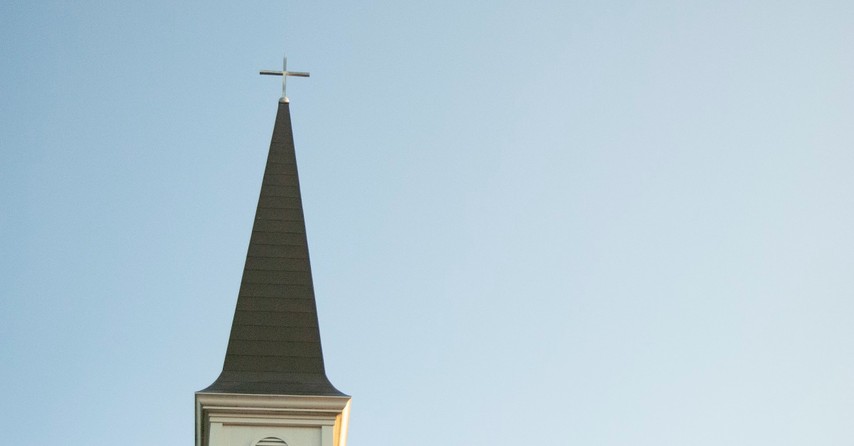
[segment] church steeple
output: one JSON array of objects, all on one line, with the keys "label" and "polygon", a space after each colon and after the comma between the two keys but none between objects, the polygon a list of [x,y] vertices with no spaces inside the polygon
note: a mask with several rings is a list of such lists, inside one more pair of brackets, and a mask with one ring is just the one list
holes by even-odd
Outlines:
[{"label": "church steeple", "polygon": [[345,395],[332,386],[325,374],[296,161],[289,107],[289,103],[280,100],[259,198],[236,308],[222,373],[216,381],[202,392],[295,395]]},{"label": "church steeple", "polygon": [[283,96],[279,104],[231,331],[222,372],[212,385],[196,393],[196,446],[205,446],[286,444],[290,446],[345,446],[350,397],[335,389],[326,376],[323,359],[297,168],[288,99]]}]

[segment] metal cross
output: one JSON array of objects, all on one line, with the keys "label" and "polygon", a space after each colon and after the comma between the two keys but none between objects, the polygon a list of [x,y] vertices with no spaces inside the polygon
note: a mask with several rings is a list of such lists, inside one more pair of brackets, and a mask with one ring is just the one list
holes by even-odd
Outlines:
[{"label": "metal cross", "polygon": [[303,77],[309,77],[311,73],[305,72],[301,72],[287,71],[287,57],[283,57],[283,67],[282,71],[263,70],[259,72],[262,75],[275,75],[282,76],[282,96],[280,99],[281,102],[290,102],[286,95],[286,80],[288,76]]}]

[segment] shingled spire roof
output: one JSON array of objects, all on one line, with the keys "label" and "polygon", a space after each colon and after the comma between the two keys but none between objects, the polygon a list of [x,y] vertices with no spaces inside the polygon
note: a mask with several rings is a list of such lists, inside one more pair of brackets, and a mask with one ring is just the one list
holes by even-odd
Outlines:
[{"label": "shingled spire roof", "polygon": [[200,392],[207,393],[343,396],[329,381],[325,374],[298,176],[288,102],[280,101],[262,185],[222,373],[213,384]]}]

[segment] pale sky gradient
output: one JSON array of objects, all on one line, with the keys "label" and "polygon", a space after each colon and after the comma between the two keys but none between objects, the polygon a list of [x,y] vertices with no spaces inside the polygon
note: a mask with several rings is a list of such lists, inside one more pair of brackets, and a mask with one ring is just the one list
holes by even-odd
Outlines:
[{"label": "pale sky gradient", "polygon": [[221,369],[279,94],[279,79],[258,76],[258,69],[278,69],[285,51],[291,68],[313,74],[288,83],[327,370],[334,385],[353,397],[349,446],[517,445],[662,446],[851,445],[854,440],[854,214],[854,2],[848,1],[406,1],[111,2],[6,0],[0,4],[0,436],[3,444],[130,445],[192,445],[194,392],[211,384]]}]

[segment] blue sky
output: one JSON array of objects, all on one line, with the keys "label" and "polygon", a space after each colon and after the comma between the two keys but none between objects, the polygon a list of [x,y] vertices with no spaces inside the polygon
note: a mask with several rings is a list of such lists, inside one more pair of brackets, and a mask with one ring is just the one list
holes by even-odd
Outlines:
[{"label": "blue sky", "polygon": [[327,372],[335,386],[353,396],[350,445],[507,444],[653,445],[849,445],[854,439],[854,278],[854,180],[853,3],[840,1],[470,2],[172,2],[10,1],[0,4],[0,427],[7,444],[34,442],[97,445],[193,444],[193,393],[212,383],[221,368],[279,93],[278,80],[257,75],[259,69],[276,69],[287,51],[290,69],[311,71],[312,77],[288,82]]}]

